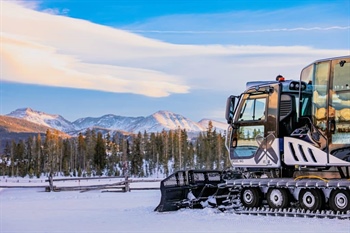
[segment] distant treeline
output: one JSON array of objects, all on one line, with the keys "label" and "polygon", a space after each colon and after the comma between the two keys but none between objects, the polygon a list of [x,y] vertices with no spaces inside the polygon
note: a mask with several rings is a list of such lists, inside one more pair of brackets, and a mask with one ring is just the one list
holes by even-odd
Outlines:
[{"label": "distant treeline", "polygon": [[189,140],[188,133],[183,129],[150,133],[145,132],[127,135],[115,134],[112,138],[109,133],[104,137],[101,132],[88,129],[84,134],[80,133],[78,137],[62,138],[58,136],[58,131],[47,130],[44,139],[39,135],[30,136],[25,140],[13,141],[6,144],[1,157],[0,175],[7,176],[22,176],[39,177],[51,173],[55,175],[84,177],[104,175],[112,176],[126,175],[134,177],[147,177],[158,174],[166,176],[177,170],[184,169],[225,169],[228,165],[228,158],[224,143],[224,136],[217,132],[210,121],[207,130],[201,133],[195,138]]}]

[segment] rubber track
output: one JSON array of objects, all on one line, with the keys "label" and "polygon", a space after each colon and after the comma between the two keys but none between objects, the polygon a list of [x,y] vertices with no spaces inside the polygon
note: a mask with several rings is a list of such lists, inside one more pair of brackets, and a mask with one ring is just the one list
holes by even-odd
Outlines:
[{"label": "rubber track", "polygon": [[[248,187],[263,187],[286,188],[306,188],[329,189],[334,189],[338,188],[343,189],[350,189],[350,180],[334,180],[306,179],[297,180],[291,179],[237,179],[233,180],[229,180],[224,184],[220,184],[218,188],[232,188],[236,190],[241,188]],[[311,218],[318,218],[341,219],[350,219],[350,210],[346,212],[336,212],[329,210],[321,210],[313,211],[295,208],[275,209],[267,207],[251,208],[247,208],[241,205],[239,200],[233,198],[232,202],[236,202],[237,204],[230,207],[228,206],[222,206],[218,208],[222,210],[227,210],[231,211],[236,214],[247,215],[270,216],[298,217]],[[239,195],[235,195],[237,199]]]},{"label": "rubber track", "polygon": [[349,219],[350,221],[350,211],[345,212],[347,213],[341,212],[336,212],[329,210],[316,211],[312,212],[313,211],[307,211],[299,209],[292,208],[284,209],[275,209],[262,207],[260,208],[245,208],[238,210],[233,209],[234,214],[247,215],[268,216],[274,216],[295,217],[314,218],[345,219]]}]

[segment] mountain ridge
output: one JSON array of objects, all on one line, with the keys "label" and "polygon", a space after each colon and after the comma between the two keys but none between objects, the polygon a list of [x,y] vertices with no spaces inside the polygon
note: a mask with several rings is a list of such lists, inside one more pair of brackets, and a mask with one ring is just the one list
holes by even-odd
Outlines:
[{"label": "mountain ridge", "polygon": [[40,111],[34,110],[31,108],[19,108],[6,115],[7,116],[15,117],[16,118],[28,120],[28,121],[42,125],[59,130],[59,131],[68,132],[76,129],[72,127],[71,122],[67,120],[60,115],[56,114],[50,114]]},{"label": "mountain ridge", "polygon": [[160,110],[148,116],[130,117],[123,116],[112,114],[106,114],[100,117],[86,117],[80,118],[72,122],[69,121],[60,115],[56,114],[51,114],[39,111],[29,108],[20,108],[13,111],[6,115],[7,116],[23,119],[35,123],[59,130],[73,136],[87,128],[102,128],[115,131],[123,131],[131,133],[144,132],[144,131],[151,132],[159,132],[163,130],[174,130],[179,128],[184,129],[190,132],[199,132],[206,131],[210,120],[216,130],[222,132],[227,129],[227,124],[218,121],[207,119],[203,119],[198,122],[196,122],[179,114],[164,110]]},{"label": "mountain ridge", "polygon": [[[9,116],[0,115],[0,149],[5,147],[5,145],[7,142],[23,140],[27,140],[29,136],[36,136],[40,135],[44,138],[48,129],[54,131],[55,129],[23,119]],[[59,136],[63,138],[68,138],[72,136],[58,130],[57,132]]]}]

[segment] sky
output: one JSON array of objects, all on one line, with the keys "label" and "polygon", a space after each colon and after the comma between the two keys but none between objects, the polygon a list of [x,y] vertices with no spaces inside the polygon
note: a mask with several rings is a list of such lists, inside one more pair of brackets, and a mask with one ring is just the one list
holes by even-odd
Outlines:
[{"label": "sky", "polygon": [[298,79],[301,69],[316,60],[324,58],[350,55],[350,0],[302,0],[288,1],[270,0],[264,1],[212,0],[87,0],[30,0],[24,1],[0,0],[0,76],[0,114],[5,115],[16,109],[26,107],[52,114],[58,114],[71,122],[84,117],[98,117],[108,114],[127,116],[148,116],[160,110],[165,110],[180,114],[195,121],[207,118],[224,122],[226,100],[228,96],[241,94],[247,81],[273,80],[280,73],[288,79]]}]

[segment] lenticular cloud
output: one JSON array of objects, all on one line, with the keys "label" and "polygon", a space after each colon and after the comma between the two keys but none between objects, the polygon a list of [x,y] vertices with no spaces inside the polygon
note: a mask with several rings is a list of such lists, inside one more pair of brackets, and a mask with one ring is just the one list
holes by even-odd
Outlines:
[{"label": "lenticular cloud", "polygon": [[2,18],[3,24],[1,37],[2,43],[1,53],[3,68],[3,80],[23,83],[96,90],[112,92],[132,93],[155,97],[167,96],[172,93],[187,93],[189,89],[181,77],[161,70],[151,66],[140,67],[140,61],[153,56],[157,56],[157,50],[161,50],[164,44],[159,42],[147,39],[119,30],[91,23],[86,21],[34,11],[8,2],[2,2],[3,12]]}]

